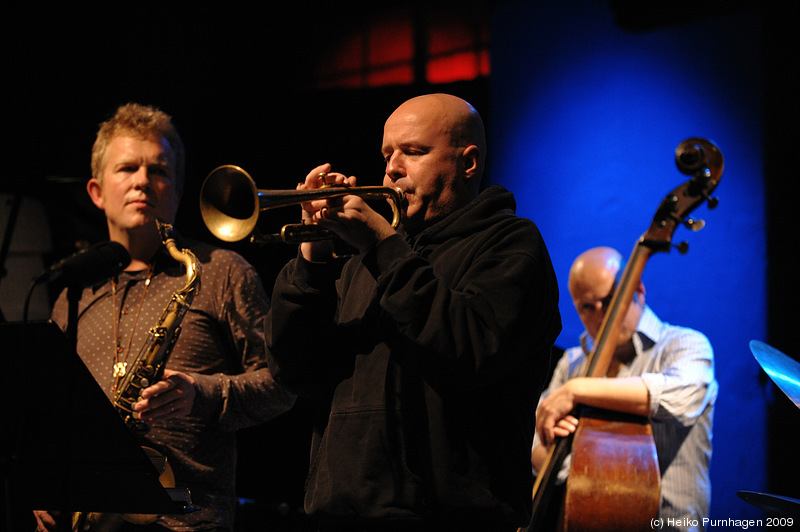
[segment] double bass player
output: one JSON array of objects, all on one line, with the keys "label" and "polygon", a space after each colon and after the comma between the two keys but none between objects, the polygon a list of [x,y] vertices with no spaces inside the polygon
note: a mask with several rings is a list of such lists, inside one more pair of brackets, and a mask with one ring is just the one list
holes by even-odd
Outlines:
[{"label": "double bass player", "polygon": [[[718,388],[714,375],[713,350],[706,336],[697,331],[662,322],[645,302],[644,284],[639,282],[632,301],[625,315],[606,377],[583,377],[583,369],[617,284],[617,274],[623,270],[621,254],[612,248],[598,247],[587,250],[576,258],[570,270],[568,287],[577,312],[585,328],[578,346],[566,350],[556,366],[551,382],[541,398],[536,417],[537,430],[532,450],[532,461],[535,474],[541,469],[548,448],[556,437],[565,437],[576,430],[578,420],[570,414],[577,404],[643,416],[651,422],[662,482],[659,515],[667,530],[702,530],[702,517],[708,517],[710,498],[709,466],[712,452],[712,419]],[[566,478],[569,461],[566,460],[559,474],[560,482]]]}]

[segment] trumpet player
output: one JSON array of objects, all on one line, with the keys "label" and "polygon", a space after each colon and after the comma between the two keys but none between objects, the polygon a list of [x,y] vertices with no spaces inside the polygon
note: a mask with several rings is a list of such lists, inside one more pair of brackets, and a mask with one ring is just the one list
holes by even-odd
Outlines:
[{"label": "trumpet player", "polygon": [[[316,413],[304,508],[323,531],[446,530],[513,531],[529,522],[531,485],[530,448],[534,431],[533,418],[540,388],[547,376],[550,349],[561,328],[556,279],[544,241],[534,222],[516,215],[513,194],[498,186],[481,187],[486,153],[485,131],[480,115],[468,102],[449,94],[429,94],[403,102],[386,121],[381,149],[385,163],[384,185],[402,189],[401,224],[396,229],[357,195],[309,201],[303,205],[303,219],[331,230],[359,253],[347,259],[333,256],[330,242],[303,242],[296,257],[283,268],[275,284],[268,334],[270,367],[279,383],[308,398]],[[314,168],[298,188],[306,191],[327,184],[356,185],[356,178],[331,171],[329,164]]]},{"label": "trumpet player", "polygon": [[[164,455],[173,472],[176,486],[189,489],[196,511],[186,514],[154,516],[153,523],[130,525],[122,516],[103,516],[91,530],[103,530],[99,522],[113,523],[113,530],[206,530],[229,531],[233,529],[236,461],[235,430],[274,418],[292,407],[295,397],[275,382],[266,364],[264,322],[269,303],[255,270],[237,254],[197,242],[182,242],[202,263],[202,284],[183,320],[181,334],[169,357],[163,379],[145,388],[133,408],[136,417],[150,428],[136,437],[145,445]],[[90,199],[105,215],[110,240],[123,244],[132,259],[125,272],[83,290],[77,308],[77,352],[110,399],[132,366],[138,350],[174,292],[184,283],[182,267],[166,253],[155,220],[173,223],[179,204],[184,180],[184,147],[169,115],[152,107],[127,103],[100,127],[92,151],[92,176],[86,186]],[[67,297],[62,293],[51,312],[54,322],[67,329]],[[56,527],[55,516],[39,510],[35,514],[39,532]]]}]

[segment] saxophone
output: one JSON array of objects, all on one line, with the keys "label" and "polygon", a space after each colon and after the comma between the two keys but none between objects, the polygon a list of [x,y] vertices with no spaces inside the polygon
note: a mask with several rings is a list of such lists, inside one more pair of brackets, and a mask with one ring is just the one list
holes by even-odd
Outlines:
[{"label": "saxophone", "polygon": [[148,332],[147,339],[131,364],[132,368],[126,374],[118,385],[114,394],[113,405],[131,430],[145,430],[145,425],[133,416],[133,406],[139,399],[140,394],[143,389],[159,381],[163,375],[166,364],[180,333],[180,324],[200,287],[200,264],[195,255],[188,249],[178,250],[173,235],[173,225],[156,220],[159,232],[163,243],[173,259],[184,264],[186,273],[184,286],[172,294],[171,299],[157,322]]},{"label": "saxophone", "polygon": [[[172,294],[171,298],[160,318],[149,331],[145,342],[132,363],[132,370],[128,371],[116,389],[113,400],[113,405],[130,431],[144,431],[148,427],[133,416],[133,405],[138,401],[141,391],[162,378],[166,364],[180,333],[180,325],[195,296],[199,292],[201,267],[195,255],[188,249],[178,250],[174,238],[172,225],[156,220],[157,226],[163,243],[173,259],[184,264],[186,272],[184,286]],[[71,527],[72,532],[79,532],[90,529],[95,525],[104,523],[114,529],[119,525],[120,519],[138,525],[143,525],[155,522],[158,516],[147,514],[125,514],[121,515],[96,513],[76,512],[72,514]],[[143,447],[143,450],[159,474],[159,480],[165,488],[175,488],[175,479],[172,470],[165,457],[150,447]]]}]

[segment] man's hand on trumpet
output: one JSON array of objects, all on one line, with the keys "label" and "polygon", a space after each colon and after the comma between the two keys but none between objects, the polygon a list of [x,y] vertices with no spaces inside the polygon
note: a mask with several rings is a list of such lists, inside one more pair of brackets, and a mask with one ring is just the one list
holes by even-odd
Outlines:
[{"label": "man's hand on trumpet", "polygon": [[[383,239],[396,233],[394,228],[385,218],[370,207],[359,195],[346,195],[337,197],[309,201],[302,204],[302,218],[304,223],[316,224],[332,231],[343,241],[361,251],[367,250]],[[356,176],[348,177],[340,173],[330,172],[332,166],[326,163],[315,168],[307,175],[304,183],[298,184],[297,190],[308,190],[320,188],[325,185],[334,186],[356,186]],[[318,261],[328,260],[332,253],[332,243],[328,241],[305,242],[300,245],[305,260]]]}]

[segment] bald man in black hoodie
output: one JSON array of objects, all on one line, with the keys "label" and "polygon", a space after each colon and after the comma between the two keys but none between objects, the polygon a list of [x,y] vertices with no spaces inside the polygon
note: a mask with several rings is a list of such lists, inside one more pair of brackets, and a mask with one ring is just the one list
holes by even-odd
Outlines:
[{"label": "bald man in black hoodie", "polygon": [[[347,259],[334,258],[330,242],[301,243],[298,257],[285,266],[276,282],[269,321],[270,367],[278,381],[312,401],[317,413],[304,508],[323,530],[451,530],[510,531],[529,522],[531,501],[530,447],[533,438],[535,407],[549,368],[551,347],[561,328],[557,282],[544,241],[533,221],[516,216],[514,195],[497,185],[480,192],[486,149],[484,126],[478,112],[463,99],[444,94],[430,94],[405,101],[386,121],[382,149],[386,165],[383,185],[398,187],[403,193],[401,224],[396,229],[357,195],[304,203],[303,220],[329,228],[359,253]],[[299,189],[313,189],[325,184],[355,185],[355,177],[332,172],[328,164],[313,169]]]}]

